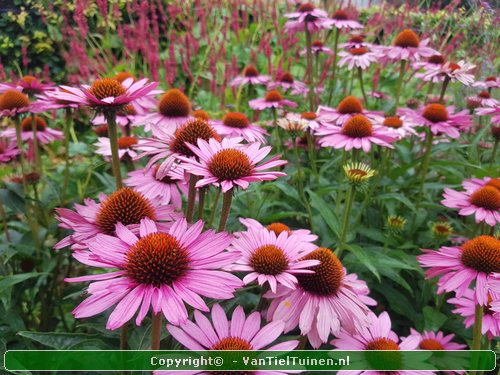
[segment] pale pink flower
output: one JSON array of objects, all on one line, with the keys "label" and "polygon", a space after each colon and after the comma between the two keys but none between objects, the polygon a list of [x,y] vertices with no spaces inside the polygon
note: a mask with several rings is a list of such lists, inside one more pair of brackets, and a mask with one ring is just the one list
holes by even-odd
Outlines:
[{"label": "pale pink flower", "polygon": [[53,90],[55,85],[52,83],[43,83],[36,77],[30,75],[26,75],[21,78],[17,83],[4,83],[0,84],[0,94],[6,91],[11,89],[15,89],[22,92],[27,95],[31,95],[40,94],[49,91]]},{"label": "pale pink flower", "polygon": [[415,124],[412,122],[407,120],[406,116],[389,116],[384,118],[382,122],[374,122],[375,125],[384,127],[388,133],[398,139],[402,139],[413,135],[417,135],[415,128]]},{"label": "pale pink flower", "polygon": [[320,105],[317,110],[317,118],[324,126],[328,127],[332,126],[334,127],[341,126],[352,117],[356,115],[363,115],[372,121],[377,122],[383,121],[384,117],[382,112],[376,111],[369,111],[364,108],[362,102],[357,98],[353,96],[347,96],[339,102],[336,108],[332,108]]},{"label": "pale pink flower", "polygon": [[[226,316],[226,312],[216,303],[212,308],[211,315],[212,322],[197,310],[194,311],[194,318],[195,322],[187,321],[178,327],[167,325],[168,332],[187,349],[200,351],[209,350],[276,350],[287,351],[295,349],[299,342],[295,340],[282,341],[265,349],[282,335],[284,327],[283,321],[270,322],[261,328],[261,318],[259,312],[253,312],[247,318],[242,307],[238,306],[234,309],[230,322]],[[165,371],[154,371],[154,375],[169,375],[186,374],[193,375],[202,373],[207,374],[209,372],[201,372],[196,370],[187,372]],[[274,371],[252,371],[252,375],[284,375],[289,372]]]},{"label": "pale pink flower", "polygon": [[299,240],[300,238],[292,234],[290,236],[285,230],[278,235],[271,231],[264,229],[251,228],[245,232],[239,232],[237,238],[234,239],[229,250],[239,254],[240,256],[234,265],[230,266],[229,270],[234,271],[250,272],[243,279],[243,283],[246,285],[255,281],[262,287],[267,282],[271,291],[275,294],[278,284],[294,290],[298,281],[295,275],[297,274],[314,273],[308,267],[316,266],[321,263],[317,260],[300,260],[315,249],[308,246],[302,246],[303,242]]},{"label": "pale pink flower", "polygon": [[268,292],[264,297],[273,299],[267,312],[267,320],[285,320],[284,333],[288,332],[299,326],[302,335],[307,335],[309,341],[313,348],[317,348],[323,343],[327,342],[330,334],[338,336],[342,329],[352,333],[360,332],[367,323],[366,315],[370,312],[368,308],[358,295],[359,284],[356,280],[346,277],[346,271],[342,264],[330,249],[318,248],[301,259],[304,260],[321,260],[321,265],[311,267],[315,274],[300,274],[296,275],[298,282],[296,289],[292,290],[278,285],[276,293]]},{"label": "pale pink flower", "polygon": [[[135,149],[136,145],[137,146],[144,141],[133,136],[123,136],[118,138],[118,153],[119,159],[126,157],[133,159],[138,155]],[[97,142],[93,145],[97,147],[95,153],[105,156],[109,159],[112,155],[111,147],[109,138],[103,137],[99,137]]]},{"label": "pale pink flower", "polygon": [[287,106],[293,108],[297,108],[297,103],[283,98],[283,96],[276,90],[272,90],[266,93],[265,98],[261,98],[250,100],[249,103],[250,108],[257,110],[262,110],[270,108],[278,109]]},{"label": "pale pink flower", "polygon": [[267,87],[270,90],[274,90],[280,87],[284,92],[291,90],[291,95],[300,95],[304,93],[304,92],[308,93],[308,88],[306,84],[302,82],[295,80],[293,76],[288,72],[284,72],[278,77],[276,81],[268,83]]},{"label": "pale pink flower", "polygon": [[475,65],[467,63],[463,60],[456,63],[446,62],[441,65],[432,68],[428,68],[426,72],[422,73],[421,76],[424,80],[428,81],[433,80],[434,83],[435,79],[439,81],[443,81],[447,79],[451,82],[458,81],[463,84],[468,86],[474,82],[474,75],[469,72],[474,69]]},{"label": "pale pink flower", "polygon": [[271,79],[271,77],[267,75],[260,75],[257,69],[253,66],[247,66],[243,71],[241,76],[235,78],[231,81],[230,86],[233,87],[239,87],[243,85],[264,85],[268,83]]},{"label": "pale pink flower", "polygon": [[268,135],[266,130],[259,126],[251,123],[247,116],[239,112],[230,112],[225,114],[222,120],[210,120],[210,123],[216,132],[220,135],[226,137],[240,137],[244,139],[248,142],[253,142],[257,141],[263,143],[265,142],[265,136]]},{"label": "pale pink flower", "polygon": [[[421,333],[410,327],[410,334],[408,337],[412,336],[418,338],[419,342],[417,349],[424,350],[459,350],[466,349],[467,345],[452,342],[455,336],[455,334],[444,335],[444,333],[440,331],[436,332],[430,331],[425,331]],[[403,340],[406,338],[402,338]]]},{"label": "pale pink flower", "polygon": [[340,59],[337,64],[340,67],[347,65],[348,69],[351,70],[355,68],[367,69],[372,63],[376,63],[380,60],[380,56],[378,52],[369,50],[367,47],[362,47],[358,48],[351,48],[345,51],[339,51],[338,55]]},{"label": "pale pink flower", "polygon": [[[89,285],[87,291],[89,295],[73,312],[74,316],[79,319],[97,315],[116,304],[108,319],[106,328],[114,330],[128,322],[138,312],[135,322],[139,326],[151,308],[155,314],[162,313],[169,322],[176,325],[186,323],[188,318],[186,303],[197,310],[210,311],[201,296],[218,299],[233,299],[235,290],[243,285],[235,275],[219,270],[232,263],[235,255],[224,250],[231,241],[231,236],[224,232],[216,233],[212,230],[203,232],[203,222],[199,221],[189,227],[185,219],[175,222],[168,231],[162,230],[151,219],[145,218],[140,221],[138,233],[134,233],[121,224],[116,225],[116,237],[98,233],[88,244],[90,254],[88,259],[95,259],[113,269],[111,272],[64,279],[68,282],[96,281]],[[82,263],[93,267],[93,263],[82,259]]]},{"label": "pale pink flower", "polygon": [[[311,45],[311,49],[314,54],[319,55],[320,53],[324,53],[328,55],[333,55],[333,50],[323,45],[325,44],[319,40],[315,40],[317,41],[313,41]],[[303,56],[307,54],[307,48],[306,50],[305,48],[300,51],[300,55]]]},{"label": "pale pink flower", "polygon": [[497,103],[491,106],[478,108],[474,112],[479,116],[492,116],[490,122],[491,120],[491,124],[495,124],[496,125],[500,124],[500,102],[497,102]]},{"label": "pale pink flower", "polygon": [[358,22],[355,20],[349,19],[349,17],[348,13],[344,10],[338,10],[332,15],[331,19],[332,21],[332,25],[339,30],[344,29],[348,30],[359,29],[363,28],[363,25]]},{"label": "pale pink flower", "polygon": [[488,291],[487,284],[497,279],[496,273],[500,272],[498,260],[498,255],[500,251],[500,240],[491,236],[481,235],[466,242],[459,247],[456,246],[452,247],[443,246],[438,251],[422,249],[425,254],[418,256],[417,259],[423,268],[428,268],[425,273],[427,278],[440,277],[438,283],[438,294],[454,291],[459,299],[466,293],[471,284],[475,281],[474,292],[474,300],[479,304],[483,306],[487,305],[488,301]]},{"label": "pale pink flower", "polygon": [[9,138],[1,138],[0,136],[0,163],[7,163],[16,158],[19,153],[19,151],[16,146],[16,142],[13,140]]},{"label": "pale pink flower", "polygon": [[413,68],[418,71],[423,68],[423,72],[417,72],[414,77],[421,79],[425,81],[431,81],[435,83],[442,81],[442,77],[436,76],[428,76],[428,72],[441,67],[445,62],[444,57],[440,54],[429,56],[426,61],[419,60],[412,63]]},{"label": "pale pink flower", "polygon": [[406,29],[397,35],[392,46],[381,46],[377,47],[383,57],[384,60],[395,61],[406,60],[413,61],[417,61],[423,58],[438,54],[438,52],[432,48],[428,47],[429,39],[425,39],[421,41],[419,37],[411,29]]},{"label": "pale pink flower", "polygon": [[184,172],[184,170],[180,168],[171,169],[166,176],[160,178],[157,172],[157,168],[144,169],[135,170],[128,173],[128,178],[124,179],[124,183],[128,186],[132,187],[141,193],[147,198],[152,200],[157,199],[161,205],[166,205],[170,203],[177,209],[181,209],[182,205],[182,197],[181,193],[187,196],[187,184]]},{"label": "pale pink flower", "polygon": [[281,160],[279,155],[259,164],[271,151],[272,147],[270,146],[261,147],[259,142],[252,143],[247,145],[236,143],[236,141],[225,138],[220,142],[214,139],[207,141],[198,138],[197,146],[186,144],[198,158],[197,159],[180,156],[177,158],[182,161],[182,167],[191,173],[201,177],[195,186],[198,188],[208,185],[220,186],[223,192],[227,192],[235,187],[239,187],[243,189],[247,189],[250,183],[260,181],[273,180],[279,177],[286,176],[284,172],[266,171],[268,169],[283,165],[288,161]]},{"label": "pale pink flower", "polygon": [[488,76],[490,77],[486,77],[484,81],[477,81],[472,84],[473,87],[478,87],[491,89],[492,88],[500,88],[500,77],[492,76]]},{"label": "pale pink flower", "polygon": [[[47,123],[42,117],[35,116],[36,130],[37,128],[36,135],[37,139],[40,144],[47,144],[55,141],[65,139],[62,131],[48,127]],[[27,116],[29,117],[25,117],[21,123],[21,139],[26,142],[34,140],[34,134],[32,128],[32,123],[33,121],[31,116]],[[0,137],[10,138],[12,141],[16,141],[16,132],[15,128],[9,128],[4,131],[0,133]]]},{"label": "pale pink flower", "polygon": [[304,31],[307,24],[308,32],[315,32],[326,29],[331,29],[333,22],[325,11],[315,7],[312,3],[305,3],[300,5],[296,12],[288,13],[284,15],[288,20],[285,24],[285,30],[292,32],[297,32]]}]

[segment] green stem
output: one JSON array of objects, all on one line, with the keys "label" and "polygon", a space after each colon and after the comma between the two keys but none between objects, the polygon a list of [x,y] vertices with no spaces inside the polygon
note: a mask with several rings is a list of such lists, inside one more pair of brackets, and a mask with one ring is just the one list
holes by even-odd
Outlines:
[{"label": "green stem", "polygon": [[352,95],[353,85],[355,73],[354,69],[351,73],[351,75],[349,83],[349,95]]},{"label": "green stem", "polygon": [[[308,154],[312,169],[316,177],[317,183],[319,183],[319,175],[317,169],[315,153],[316,149],[316,142],[313,135],[311,135],[310,131],[306,129],[306,135],[308,147]],[[294,149],[298,146],[294,145]]]},{"label": "green stem", "polygon": [[308,27],[308,23],[307,20],[305,24],[306,46],[307,68],[309,84],[309,90],[308,94],[310,111],[313,112],[314,110],[314,87],[313,68],[312,51],[312,47],[311,34]]},{"label": "green stem", "polygon": [[121,327],[120,332],[120,350],[127,350],[128,348],[128,322]]},{"label": "green stem", "polygon": [[406,69],[407,65],[407,61],[405,60],[401,60],[400,65],[400,71],[395,94],[395,103],[393,111],[393,114],[395,114],[399,106],[400,98],[404,76]]},{"label": "green stem", "polygon": [[223,194],[223,199],[221,216],[218,229],[218,232],[221,232],[225,230],[230,211],[231,207],[233,191],[233,189],[231,189],[224,193]]},{"label": "green stem", "polygon": [[31,114],[31,121],[33,137],[33,144],[35,159],[36,170],[41,176],[42,174],[42,165],[40,152],[39,143],[37,137],[37,125],[36,118],[35,114]]},{"label": "green stem", "polygon": [[72,125],[71,109],[66,107],[65,111],[65,115],[64,136],[65,163],[64,178],[63,182],[62,195],[61,200],[64,206],[66,202],[67,191],[69,183],[69,175],[70,177],[69,171],[70,167],[69,146],[70,129]]},{"label": "green stem", "polygon": [[355,189],[353,185],[350,185],[347,192],[343,218],[342,223],[339,242],[337,252],[336,250],[336,255],[340,258],[345,248],[345,241],[347,236],[349,223],[350,213],[352,208],[353,200],[354,202]]},{"label": "green stem", "polygon": [[277,112],[276,108],[272,108],[273,122],[273,124],[275,136],[277,143],[276,147],[278,155],[279,154],[280,154],[282,150],[282,143],[281,136],[279,131],[279,127],[277,124]]},{"label": "green stem", "polygon": [[206,193],[207,188],[205,187],[199,189],[198,208],[198,220],[203,220],[204,206],[205,201]]},{"label": "green stem", "polygon": [[332,87],[329,94],[328,101],[328,107],[329,105],[330,107],[333,96],[333,94],[336,88],[336,80],[337,62],[338,46],[339,38],[340,34],[339,29],[335,28],[334,49],[333,63],[331,79],[332,83]]},{"label": "green stem", "polygon": [[360,86],[365,103],[365,107],[368,107],[368,99],[365,90],[363,82],[362,74],[362,70],[359,66],[358,69],[358,77],[360,84]]},{"label": "green stem", "polygon": [[17,147],[19,151],[22,177],[25,202],[28,197],[28,188],[26,178],[26,164],[24,151],[22,138],[22,134],[21,123],[17,115],[14,119],[16,130],[16,135]]},{"label": "green stem", "polygon": [[492,168],[496,159],[496,155],[498,148],[499,143],[499,139],[496,139],[494,143],[489,167]]},{"label": "green stem", "polygon": [[162,313],[154,313],[153,311],[152,316],[152,321],[151,342],[151,350],[159,350],[160,348],[161,329],[162,321]]},{"label": "green stem", "polygon": [[307,211],[309,221],[309,225],[312,230],[313,226],[313,217],[311,208],[309,202],[305,193],[302,181],[302,171],[300,159],[298,152],[298,147],[294,146],[296,147],[293,147],[296,165],[298,178],[297,179],[297,185],[299,193],[299,195],[303,201]]},{"label": "green stem", "polygon": [[308,341],[308,339],[307,335],[303,336],[300,336],[299,343],[296,349],[297,350],[304,350]]},{"label": "green stem", "polygon": [[5,212],[3,203],[0,198],[0,215],[2,219],[3,230],[5,235],[6,242],[9,243],[10,241],[10,235],[8,229],[8,225],[6,212]]},{"label": "green stem", "polygon": [[193,218],[195,201],[196,197],[196,191],[197,193],[196,184],[199,178],[195,175],[191,174],[189,179],[188,190],[188,198],[185,215],[188,222],[191,223]]},{"label": "green stem", "polygon": [[117,190],[122,188],[121,168],[120,164],[120,160],[118,154],[118,140],[116,118],[116,112],[114,111],[104,112],[108,126],[108,133],[110,144],[112,156],[112,168],[116,183],[116,188]]},{"label": "green stem", "polygon": [[439,100],[440,103],[444,103],[444,98],[446,91],[447,88],[450,81],[450,78],[446,77],[444,81],[443,82],[441,89]]},{"label": "green stem", "polygon": [[213,224],[217,210],[218,202],[220,198],[221,192],[221,191],[222,190],[218,189],[215,196],[211,211],[210,216],[208,223],[208,228],[211,228]]}]

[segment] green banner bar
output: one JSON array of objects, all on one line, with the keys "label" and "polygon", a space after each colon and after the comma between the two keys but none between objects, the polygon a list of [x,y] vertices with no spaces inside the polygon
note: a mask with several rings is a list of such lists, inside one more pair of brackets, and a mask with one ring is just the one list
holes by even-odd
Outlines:
[{"label": "green banner bar", "polygon": [[83,350],[79,351],[43,350],[34,351],[20,350],[8,350],[4,355],[4,367],[10,371],[131,371],[173,370],[224,371],[234,370],[243,371],[272,370],[332,371],[343,370],[373,370],[382,371],[413,370],[447,371],[492,370],[496,367],[496,357],[494,351],[333,351],[329,350],[301,351],[110,351],[103,350],[99,351]]}]

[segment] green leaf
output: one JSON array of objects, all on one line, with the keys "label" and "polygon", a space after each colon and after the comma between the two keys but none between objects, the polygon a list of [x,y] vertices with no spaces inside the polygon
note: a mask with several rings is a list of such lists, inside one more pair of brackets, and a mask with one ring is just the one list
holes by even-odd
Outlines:
[{"label": "green leaf", "polygon": [[448,319],[446,315],[440,312],[429,306],[425,306],[423,309],[424,321],[424,329],[427,330],[435,331],[439,330],[442,326]]},{"label": "green leaf", "polygon": [[339,236],[340,226],[339,220],[333,210],[333,206],[320,197],[314,192],[308,189],[307,190],[307,194],[309,195],[310,199],[311,206],[317,210],[324,221],[337,237]]},{"label": "green leaf", "polygon": [[28,273],[13,275],[6,276],[0,278],[0,294],[4,292],[6,290],[14,285],[34,277],[38,277],[42,275],[45,275],[47,273],[43,273],[31,272],[33,273]]},{"label": "green leaf", "polygon": [[375,265],[371,260],[375,257],[370,257],[365,250],[361,247],[357,245],[346,245],[346,249],[350,251],[363,265],[371,271],[378,280],[380,283],[381,279],[381,278],[376,266]]},{"label": "green leaf", "polygon": [[50,348],[62,350],[63,349],[70,349],[74,348],[83,349],[81,348],[89,349],[90,347],[94,348],[109,348],[103,341],[99,340],[100,335],[94,334],[92,335],[80,333],[33,332],[27,331],[20,331],[18,335],[37,342]]}]

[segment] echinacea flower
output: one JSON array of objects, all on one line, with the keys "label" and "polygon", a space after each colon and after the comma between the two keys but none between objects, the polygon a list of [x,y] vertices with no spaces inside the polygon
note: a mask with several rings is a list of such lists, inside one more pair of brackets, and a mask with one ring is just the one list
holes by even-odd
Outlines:
[{"label": "echinacea flower", "polygon": [[335,28],[340,29],[345,29],[347,30],[360,29],[364,26],[355,20],[349,19],[349,14],[344,10],[339,10],[335,11],[331,18],[331,23]]},{"label": "echinacea flower", "polygon": [[146,168],[128,172],[129,177],[124,180],[125,185],[132,187],[139,192],[143,194],[145,198],[152,199],[157,199],[161,205],[166,205],[170,203],[177,209],[180,209],[182,205],[182,199],[181,192],[187,196],[187,185],[184,171],[180,168],[171,169],[165,176],[161,177],[160,178],[157,172],[158,168],[144,169]]},{"label": "echinacea flower", "polygon": [[[189,227],[185,219],[177,220],[168,231],[160,230],[152,219],[145,218],[140,221],[138,233],[134,233],[121,224],[116,225],[116,237],[99,233],[87,244],[91,256],[114,270],[112,272],[64,279],[68,282],[96,281],[89,285],[87,290],[90,295],[73,312],[74,316],[79,319],[96,315],[117,304],[108,319],[106,328],[114,330],[128,322],[139,310],[135,322],[139,326],[151,307],[155,314],[162,313],[170,323],[177,325],[187,322],[188,314],[185,303],[198,310],[210,311],[201,296],[218,299],[234,298],[234,291],[243,284],[235,275],[219,270],[234,261],[234,254],[224,251],[231,241],[231,236],[224,232],[216,233],[212,230],[203,232],[203,222],[199,221]],[[93,266],[91,262],[81,259],[82,263]]]},{"label": "echinacea flower", "polygon": [[[253,312],[246,318],[243,308],[239,305],[235,308],[229,321],[225,312],[219,304],[212,306],[211,317],[212,323],[203,314],[196,310],[194,312],[194,322],[188,321],[178,327],[167,325],[168,332],[188,350],[262,350],[280,337],[283,332],[284,323],[280,321],[272,322],[261,327],[261,318],[259,312]],[[296,340],[288,340],[273,345],[264,350],[276,350],[287,351],[295,349],[300,341]],[[274,371],[252,371],[251,375],[284,375],[288,372],[272,370]],[[154,371],[154,375],[175,375],[179,373],[175,371],[160,371]],[[189,371],[190,375],[200,374],[200,371]]]},{"label": "echinacea flower", "polygon": [[406,116],[399,116],[388,116],[383,118],[382,122],[375,122],[375,125],[382,126],[386,129],[388,133],[395,137],[399,139],[405,138],[412,135],[416,135],[415,124],[407,119]]},{"label": "echinacea flower", "polygon": [[75,204],[75,211],[65,208],[56,208],[56,219],[60,222],[59,227],[74,231],[55,245],[55,249],[60,249],[69,246],[80,248],[85,245],[88,240],[99,234],[115,235],[115,225],[121,223],[136,234],[141,220],[146,217],[159,223],[171,221],[182,216],[174,211],[174,207],[170,205],[160,205],[156,200],[145,198],[143,194],[130,188],[122,188],[107,196],[102,193],[99,197],[99,203],[89,198],[85,199],[83,205]]},{"label": "echinacea flower", "polygon": [[303,133],[308,127],[308,123],[294,113],[295,116],[291,116],[290,117],[288,113],[287,116],[283,118],[277,119],[277,125],[288,132],[292,133],[293,135],[299,133]]},{"label": "echinacea flower", "polygon": [[0,116],[13,117],[19,114],[27,112],[31,110],[30,100],[29,100],[28,96],[19,91],[15,89],[10,89],[0,94]]},{"label": "echinacea flower", "polygon": [[0,163],[7,163],[11,161],[13,159],[19,154],[19,150],[16,147],[16,142],[14,141],[10,138],[1,138],[0,136]]},{"label": "echinacea flower", "polygon": [[324,106],[319,106],[317,112],[318,121],[322,122],[324,126],[329,127],[329,124],[336,126],[341,126],[352,117],[356,115],[363,115],[373,121],[378,122],[383,121],[383,117],[381,112],[371,111],[364,109],[362,102],[357,98],[353,96],[348,96],[341,100],[336,108],[332,108]]},{"label": "echinacea flower", "polygon": [[481,179],[479,178],[464,179],[462,182],[462,186],[468,191],[473,192],[479,188],[486,186],[490,186],[495,187],[499,190],[500,190],[500,178],[485,177]]},{"label": "echinacea flower", "polygon": [[[496,302],[500,301],[500,293],[496,292],[490,290],[487,296],[487,300],[486,305],[483,306],[483,315],[481,329],[481,334],[487,336],[488,340],[491,340],[496,337],[500,336],[500,316],[496,315],[492,305]],[[455,297],[447,300],[448,303],[455,305],[455,309],[451,311],[456,314],[459,314],[465,318],[464,323],[466,328],[469,328],[474,325],[475,317],[475,310],[477,303],[474,296],[474,292],[469,288],[460,298]],[[500,275],[498,275],[496,281],[500,280]]]},{"label": "echinacea flower", "polygon": [[473,87],[478,87],[490,89],[493,88],[500,88],[500,77],[492,76],[487,76],[484,81],[477,81],[472,84]]},{"label": "echinacea flower", "polygon": [[15,89],[20,91],[27,95],[41,94],[47,91],[50,91],[54,89],[54,83],[42,83],[37,77],[29,75],[25,75],[15,83],[6,83],[0,84],[0,94],[6,91],[11,89]]},{"label": "echinacea flower", "polygon": [[475,281],[474,292],[474,298],[477,303],[484,306],[488,303],[488,291],[487,284],[497,279],[496,273],[500,272],[500,240],[494,237],[485,235],[481,235],[465,242],[459,247],[455,246],[451,247],[443,246],[437,251],[425,249],[422,250],[425,254],[416,257],[423,268],[428,268],[425,273],[427,278],[439,276],[438,287],[438,293],[455,291],[458,298],[462,297],[468,289],[471,284]]},{"label": "echinacea flower", "polygon": [[415,32],[409,29],[405,29],[396,36],[392,46],[381,46],[377,48],[382,52],[381,55],[386,59],[393,61],[407,60],[412,61],[417,61],[423,58],[438,54],[438,52],[432,48],[428,47],[429,39],[420,40],[420,39]]},{"label": "echinacea flower", "polygon": [[337,46],[340,48],[348,49],[365,47],[369,49],[373,49],[374,44],[366,42],[363,36],[361,35],[352,35],[349,40],[345,43],[341,43]]},{"label": "echinacea flower", "polygon": [[[313,250],[318,247],[312,243],[317,240],[318,236],[311,233],[311,231],[306,229],[298,229],[294,230],[285,224],[280,222],[274,222],[266,226],[262,225],[261,223],[254,219],[250,218],[240,218],[239,221],[249,230],[253,228],[258,230],[265,229],[273,233],[278,237],[282,232],[286,232],[289,235],[294,235],[299,241],[304,243],[302,247],[306,246],[308,251],[309,249]],[[237,236],[239,232],[234,234]]]},{"label": "echinacea flower", "polygon": [[[145,95],[134,100],[130,104],[133,108],[137,114],[143,114],[148,112],[156,106],[156,102],[155,96],[162,93],[162,90],[154,89],[156,90],[152,90]],[[122,84],[126,80],[131,78],[136,83],[138,79],[130,73],[125,71],[123,71],[116,74],[113,78]]]},{"label": "echinacea flower", "polygon": [[358,161],[357,163],[352,163],[344,165],[343,168],[346,177],[349,183],[357,185],[364,183],[368,180],[375,175],[376,172],[367,165]]},{"label": "echinacea flower", "polygon": [[68,93],[70,92],[64,89],[59,86],[53,90],[45,92],[41,94],[36,94],[37,101],[32,104],[32,113],[39,113],[66,108],[70,108],[74,109],[79,107],[83,105],[82,103],[60,99],[59,96],[62,93]]},{"label": "echinacea flower", "polygon": [[419,342],[417,349],[424,350],[462,350],[468,347],[465,345],[452,342],[455,336],[454,334],[443,335],[445,334],[440,331],[436,332],[430,331],[425,331],[421,333],[410,327],[410,334],[408,337],[412,336],[418,338]]},{"label": "echinacea flower", "polygon": [[268,171],[265,170],[286,164],[287,160],[281,160],[279,155],[259,164],[271,151],[272,146],[266,146],[261,148],[261,144],[257,142],[246,145],[238,144],[226,138],[219,142],[213,138],[207,141],[198,138],[197,146],[187,143],[187,147],[197,156],[198,160],[182,156],[177,157],[183,162],[182,166],[188,171],[193,174],[201,177],[195,186],[198,188],[211,184],[216,186],[220,186],[224,193],[235,187],[239,187],[246,190],[251,182],[273,180],[286,174],[282,172]]},{"label": "echinacea flower", "polygon": [[357,48],[351,48],[345,51],[341,51],[337,54],[342,58],[337,63],[339,67],[347,66],[350,71],[355,68],[367,69],[371,64],[379,61],[379,56],[378,52],[369,50],[367,47],[361,47]]},{"label": "echinacea flower", "polygon": [[308,88],[306,84],[302,82],[295,80],[291,73],[287,72],[282,72],[279,76],[274,82],[270,82],[266,87],[270,90],[274,90],[280,87],[284,92],[291,90],[291,95],[301,95],[305,93],[303,92],[308,92]]},{"label": "echinacea flower", "polygon": [[[40,144],[47,144],[57,140],[60,140],[64,138],[63,132],[55,129],[51,129],[43,118],[36,116],[35,117],[36,135],[37,139]],[[21,123],[21,137],[23,141],[32,141],[34,138],[34,134],[32,128],[32,124],[33,120],[31,116],[27,116],[29,117],[25,117]],[[15,140],[16,138],[16,130],[13,128],[9,128],[0,134],[1,137],[6,137]]]},{"label": "echinacea flower", "polygon": [[317,8],[312,3],[304,3],[299,6],[296,12],[288,13],[284,15],[288,20],[285,24],[285,30],[291,32],[297,32],[304,31],[306,26],[309,32],[315,32],[326,29],[331,29],[332,25],[332,20],[328,18],[328,14],[324,10]]},{"label": "echinacea flower", "polygon": [[431,229],[431,230],[435,237],[439,238],[440,239],[448,239],[454,232],[453,227],[449,222],[445,221],[438,221],[434,223],[433,222]]},{"label": "echinacea flower", "polygon": [[178,156],[191,157],[196,156],[193,152],[186,144],[196,144],[199,138],[207,141],[212,138],[220,142],[220,137],[210,124],[206,121],[200,118],[193,118],[177,129],[173,135],[163,133],[157,138],[146,139],[138,146],[138,150],[145,151],[136,158],[140,158],[147,156],[150,158],[146,166],[147,169],[152,168],[158,161],[162,160],[157,170],[157,177],[162,178],[167,175],[168,171],[173,167],[174,163],[178,160]]},{"label": "echinacea flower", "polygon": [[439,54],[429,56],[425,61],[420,60],[413,62],[412,67],[417,71],[423,68],[423,72],[417,72],[414,77],[421,79],[425,81],[430,81],[434,83],[442,81],[442,77],[434,76],[430,76],[426,73],[441,67],[445,62],[444,57],[440,54]]},{"label": "echinacea flower", "polygon": [[192,119],[191,112],[191,104],[186,95],[177,89],[170,89],[164,93],[158,101],[157,112],[152,113],[137,117],[135,120],[135,124],[140,125],[146,125],[145,129],[146,131],[151,130],[154,136],[160,137],[163,134],[171,134],[179,127]]},{"label": "echinacea flower", "polygon": [[[329,48],[325,46],[324,46],[323,42],[319,40],[314,40],[311,45],[311,49],[313,54],[318,55],[321,53],[324,53],[328,55],[332,55],[333,51]],[[306,55],[308,49],[304,49],[300,51],[300,56]]]},{"label": "echinacea flower", "polygon": [[242,76],[237,77],[232,80],[230,84],[231,87],[239,87],[245,85],[264,85],[268,83],[271,79],[271,77],[267,75],[261,75],[255,66],[250,65],[250,66],[245,67],[242,73]]},{"label": "echinacea flower", "polygon": [[116,110],[129,103],[148,94],[158,86],[158,82],[150,82],[149,84],[147,79],[143,79],[136,82],[131,78],[127,79],[121,83],[112,78],[101,78],[94,81],[90,86],[82,84],[81,88],[77,88],[68,86],[60,86],[61,90],[54,92],[51,96],[56,99],[88,106],[95,108],[102,111],[111,110]]},{"label": "echinacea flower", "polygon": [[296,277],[297,274],[313,273],[308,267],[317,266],[320,262],[317,260],[302,260],[300,259],[315,249],[308,247],[304,247],[298,237],[285,231],[277,235],[273,232],[265,229],[250,228],[247,232],[239,232],[237,238],[234,239],[229,250],[239,254],[240,256],[230,268],[231,271],[237,271],[250,272],[242,279],[245,285],[255,281],[261,286],[268,282],[271,291],[275,293],[278,284],[294,290],[298,281]]},{"label": "echinacea flower", "polygon": [[330,146],[338,149],[342,148],[348,151],[352,149],[363,149],[364,152],[370,152],[372,143],[382,147],[394,148],[391,144],[397,139],[381,127],[374,127],[371,121],[366,117],[362,115],[355,115],[345,122],[342,127],[337,127],[333,126],[327,127],[322,127],[314,133],[320,137],[319,141],[322,147]]},{"label": "echinacea flower", "polygon": [[[118,155],[119,159],[128,158],[130,160],[134,159],[137,155],[135,148],[141,140],[133,136],[122,136],[117,139],[118,147]],[[109,138],[104,137],[100,137],[95,144],[97,148],[95,152],[98,154],[111,158],[112,154]]]},{"label": "echinacea flower", "polygon": [[466,109],[454,114],[454,106],[445,107],[444,105],[437,103],[431,103],[417,110],[405,109],[403,108],[398,110],[398,114],[403,115],[416,126],[427,126],[434,136],[444,134],[453,139],[460,138],[460,130],[467,131],[472,125],[472,118]]},{"label": "echinacea flower", "polygon": [[238,112],[230,112],[225,114],[222,120],[211,120],[210,123],[218,134],[222,136],[233,137],[240,137],[244,139],[248,142],[253,142],[257,141],[263,143],[265,142],[265,136],[268,134],[265,129],[257,125],[251,123],[247,116],[245,114]]},{"label": "echinacea flower", "polygon": [[443,196],[445,198],[440,202],[446,207],[459,209],[459,215],[466,216],[473,215],[474,213],[476,223],[484,222],[493,227],[498,223],[500,223],[500,189],[494,184],[486,184],[476,189],[468,189],[462,192],[454,190],[449,188],[445,188]]},{"label": "echinacea flower", "polygon": [[[366,351],[375,350],[413,350],[417,348],[419,342],[419,338],[415,336],[409,336],[401,340],[395,332],[391,330],[391,321],[387,312],[383,312],[377,317],[374,313],[370,312],[366,318],[368,324],[366,328],[362,328],[358,332],[354,333],[343,330],[340,333],[331,343],[337,350],[362,350]],[[349,371],[342,370],[337,372],[340,375],[382,375],[388,373],[381,371],[361,371],[363,370]],[[390,360],[392,364],[400,364],[404,367],[404,354],[395,354],[386,359]],[[393,375],[424,375],[429,373],[422,371],[389,371]],[[366,359],[370,362],[369,358]]]},{"label": "echinacea flower", "polygon": [[269,292],[264,295],[265,298],[273,298],[267,313],[267,320],[284,320],[286,324],[284,329],[285,333],[299,326],[302,335],[306,335],[313,348],[317,348],[323,343],[327,342],[330,333],[336,336],[343,330],[353,333],[361,331],[367,323],[366,316],[370,312],[368,308],[358,295],[359,284],[356,279],[349,278],[345,269],[340,261],[330,249],[324,248],[318,248],[301,259],[304,260],[319,260],[321,265],[310,267],[314,274],[296,274],[298,282],[295,291],[285,287],[278,286],[276,293]]},{"label": "echinacea flower", "polygon": [[270,108],[277,109],[286,106],[294,108],[297,107],[297,103],[283,98],[283,96],[276,90],[268,91],[264,98],[261,98],[250,100],[249,103],[250,108],[257,110],[262,110]]},{"label": "echinacea flower", "polygon": [[[123,128],[127,126],[136,126],[135,121],[138,114],[136,110],[132,104],[128,104],[121,108],[116,112],[116,123]],[[98,125],[107,124],[107,120],[103,114],[98,114],[93,118],[92,123],[94,125]]]},{"label": "echinacea flower", "polygon": [[500,124],[500,102],[496,102],[498,103],[491,103],[494,104],[486,107],[476,108],[475,113],[479,116],[492,116],[490,121],[492,125],[493,124],[496,125]]},{"label": "echinacea flower", "polygon": [[386,225],[389,231],[393,233],[401,233],[405,228],[407,221],[405,218],[399,215],[389,215],[387,218]]},{"label": "echinacea flower", "polygon": [[468,110],[469,109],[475,109],[481,107],[492,107],[500,104],[500,102],[494,98],[492,98],[490,93],[487,91],[482,91],[480,92],[476,94],[478,95],[466,97],[466,102]]},{"label": "echinacea flower", "polygon": [[432,68],[428,68],[426,72],[421,75],[426,81],[433,80],[435,78],[440,81],[444,81],[446,79],[451,82],[458,81],[463,84],[468,86],[474,82],[474,75],[469,72],[476,67],[475,65],[467,63],[463,60],[456,63],[450,62],[446,62],[441,65]]}]

